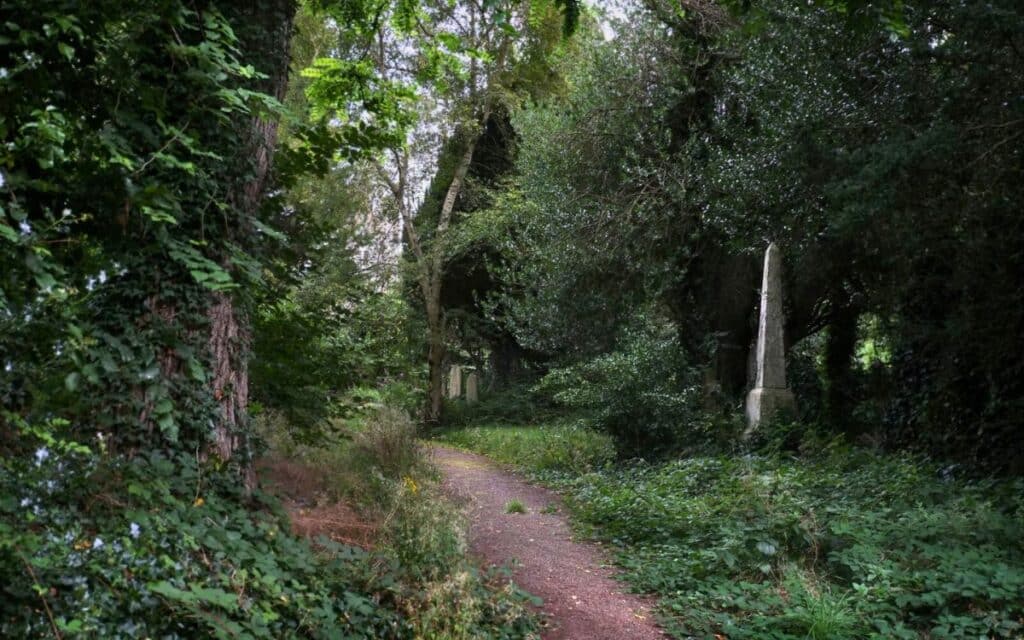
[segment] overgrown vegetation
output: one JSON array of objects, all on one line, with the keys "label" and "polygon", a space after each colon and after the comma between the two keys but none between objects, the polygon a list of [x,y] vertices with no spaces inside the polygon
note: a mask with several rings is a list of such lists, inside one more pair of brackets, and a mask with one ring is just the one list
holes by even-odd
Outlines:
[{"label": "overgrown vegetation", "polygon": [[5,577],[0,600],[0,636],[23,638],[77,636],[113,638],[170,637],[328,638],[343,635],[356,638],[403,637],[401,612],[377,602],[373,594],[387,591],[384,576],[365,570],[364,554],[356,549],[327,544],[317,551],[291,535],[288,521],[275,500],[257,492],[247,496],[232,472],[198,465],[195,456],[154,452],[131,459],[93,455],[81,448],[43,442],[18,457],[6,456],[0,469],[0,569]]},{"label": "overgrown vegetation", "polygon": [[416,426],[404,411],[388,408],[369,411],[353,428],[351,439],[341,439],[330,444],[304,445],[270,425],[271,455],[282,455],[309,468],[327,489],[329,501],[343,500],[354,507],[375,531],[371,553],[348,552],[354,564],[348,571],[371,579],[360,585],[372,594],[373,601],[385,610],[397,613],[393,628],[381,637],[434,638],[450,640],[537,638],[537,621],[527,607],[534,602],[529,595],[517,589],[504,571],[481,572],[467,559],[464,516],[440,492],[436,473],[416,435]]},{"label": "overgrown vegetation", "polygon": [[[1021,515],[1024,394],[1024,232],[1024,12],[1017,0],[636,1],[606,13],[573,0],[256,0],[90,1],[5,1],[0,39],[0,635],[16,637],[527,637],[534,631],[520,595],[468,567],[455,512],[441,499],[415,439],[422,424],[448,425],[441,439],[525,467],[568,492],[582,528],[619,546],[632,585],[659,594],[669,630],[682,637],[1020,637],[1022,620]],[[254,462],[267,445],[319,470],[334,497],[357,505],[380,537],[373,552],[292,537],[280,505],[260,490]],[[799,410],[739,440],[756,332],[760,260],[767,241],[783,251],[786,364]],[[453,363],[475,372],[481,400],[442,399],[444,374]]]},{"label": "overgrown vegetation", "polygon": [[[250,419],[250,391],[267,418],[280,419],[285,430],[310,442],[329,431],[329,418],[351,418],[363,404],[415,401],[418,373],[403,335],[417,326],[385,274],[364,275],[372,257],[363,224],[375,195],[358,168],[387,149],[403,148],[417,114],[409,102],[419,89],[486,64],[479,55],[468,56],[459,36],[416,44],[428,64],[398,78],[358,45],[383,33],[412,36],[447,19],[448,3],[307,2],[292,0],[68,3],[7,1],[0,24],[0,454],[0,635],[7,637],[326,637],[525,637],[532,625],[515,598],[497,598],[466,568],[458,535],[435,505],[395,499],[394,552],[383,559],[332,543],[312,547],[293,536],[280,508],[258,488],[254,461],[261,447]],[[395,440],[392,427],[369,427],[352,449],[375,462],[364,471],[380,479],[379,497],[394,495],[390,474],[410,465],[412,428],[406,423]],[[579,8],[573,1],[545,5],[553,20],[561,23],[559,9]],[[502,37],[515,38],[526,23],[505,21]],[[506,6],[488,2],[481,15],[499,17]],[[289,93],[289,75],[309,79]],[[432,530],[435,542],[413,541]]]},{"label": "overgrown vegetation", "polygon": [[[969,480],[958,477],[959,467],[941,467],[923,460],[835,446],[822,455],[800,458],[752,453],[741,456],[702,455],[665,462],[591,466],[589,471],[546,465],[544,455],[524,456],[526,450],[558,449],[561,428],[537,427],[467,427],[445,434],[444,440],[523,467],[565,493],[578,528],[587,536],[611,543],[625,579],[635,591],[657,595],[663,624],[673,637],[777,638],[781,640],[868,638],[1017,638],[1021,635],[1024,597],[1024,549],[1018,532],[1024,527],[1024,484],[1020,481]],[[591,433],[590,449],[600,447],[601,436]]]}]

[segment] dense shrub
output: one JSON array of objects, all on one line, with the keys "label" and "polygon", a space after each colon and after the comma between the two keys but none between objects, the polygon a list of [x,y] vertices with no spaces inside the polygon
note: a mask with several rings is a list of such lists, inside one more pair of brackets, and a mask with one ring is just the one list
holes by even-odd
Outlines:
[{"label": "dense shrub", "polygon": [[411,474],[415,466],[422,464],[423,454],[417,438],[417,427],[403,410],[384,408],[366,420],[365,425],[353,438],[352,453],[354,458],[366,460],[387,478],[395,479]]},{"label": "dense shrub", "polygon": [[699,415],[700,390],[696,373],[686,360],[674,329],[667,324],[660,324],[647,315],[640,315],[635,323],[622,332],[615,350],[579,364],[551,371],[540,383],[539,388],[567,407],[582,412],[587,423],[610,434],[615,440],[621,453],[632,456],[649,456],[706,437],[699,427],[703,423]]}]

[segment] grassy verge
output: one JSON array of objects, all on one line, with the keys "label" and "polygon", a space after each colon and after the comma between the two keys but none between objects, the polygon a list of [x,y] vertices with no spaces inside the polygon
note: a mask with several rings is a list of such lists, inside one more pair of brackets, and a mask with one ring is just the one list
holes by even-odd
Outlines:
[{"label": "grassy verge", "polygon": [[436,439],[440,442],[451,446],[481,453],[506,464],[515,465],[534,474],[556,476],[581,474],[610,465],[616,456],[613,441],[605,435],[573,425],[555,424],[543,427],[529,426],[511,426],[500,423],[451,429],[440,434]]},{"label": "grassy verge", "polygon": [[[352,439],[341,439],[326,446],[303,446],[279,435],[272,446],[316,474],[316,487],[309,491],[336,513],[335,502],[353,507],[362,523],[372,529],[372,552],[354,555],[366,579],[361,588],[371,592],[377,604],[397,612],[401,621],[391,637],[448,640],[495,639],[510,640],[538,638],[536,620],[528,608],[529,596],[510,585],[504,575],[482,573],[467,560],[464,523],[459,510],[441,495],[436,470],[428,464],[416,436],[416,428],[404,413],[386,409],[363,421],[349,424]],[[337,526],[343,537],[359,527],[344,521]]]},{"label": "grassy verge", "polygon": [[769,638],[779,640],[870,638],[1021,638],[1024,619],[1024,487],[1023,481],[961,481],[922,461],[846,449],[817,459],[795,459],[772,456],[695,457],[652,465],[609,466],[604,464],[564,465],[551,474],[550,452],[581,445],[581,451],[601,449],[587,432],[576,432],[569,442],[560,429],[481,427],[454,430],[441,439],[541,473],[565,492],[578,526],[591,536],[614,544],[625,578],[636,591],[658,594],[664,627],[676,638]]}]

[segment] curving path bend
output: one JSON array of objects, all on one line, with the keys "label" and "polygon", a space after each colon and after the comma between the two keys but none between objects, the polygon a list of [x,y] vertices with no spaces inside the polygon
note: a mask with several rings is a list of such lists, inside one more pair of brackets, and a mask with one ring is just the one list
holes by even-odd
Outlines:
[{"label": "curving path bend", "polygon": [[[636,595],[624,593],[621,584],[613,579],[608,559],[599,547],[573,540],[560,497],[552,491],[527,483],[484,457],[435,445],[432,457],[444,476],[443,487],[456,499],[464,502],[469,522],[470,551],[487,565],[514,564],[513,578],[518,585],[544,600],[542,611],[547,617],[548,626],[543,635],[544,640],[653,640],[665,637],[653,622],[649,602]],[[523,502],[527,512],[523,514],[506,514],[506,504],[513,499]]]}]

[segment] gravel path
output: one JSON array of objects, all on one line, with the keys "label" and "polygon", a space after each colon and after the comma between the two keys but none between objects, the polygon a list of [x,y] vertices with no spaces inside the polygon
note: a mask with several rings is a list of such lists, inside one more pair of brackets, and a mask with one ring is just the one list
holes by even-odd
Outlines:
[{"label": "gravel path", "polygon": [[[544,640],[645,640],[665,637],[652,622],[650,603],[635,595],[624,593],[621,584],[612,579],[607,557],[598,546],[573,541],[559,496],[555,493],[528,483],[498,467],[487,458],[438,446],[433,449],[434,460],[443,473],[445,489],[458,499],[464,500],[470,523],[469,540],[471,551],[489,565],[516,563],[513,576],[516,583],[530,593],[544,599],[543,613],[548,616],[548,628],[543,635]],[[506,504],[517,499],[527,508],[524,514],[506,513]],[[554,507],[558,512],[546,514]]]}]

